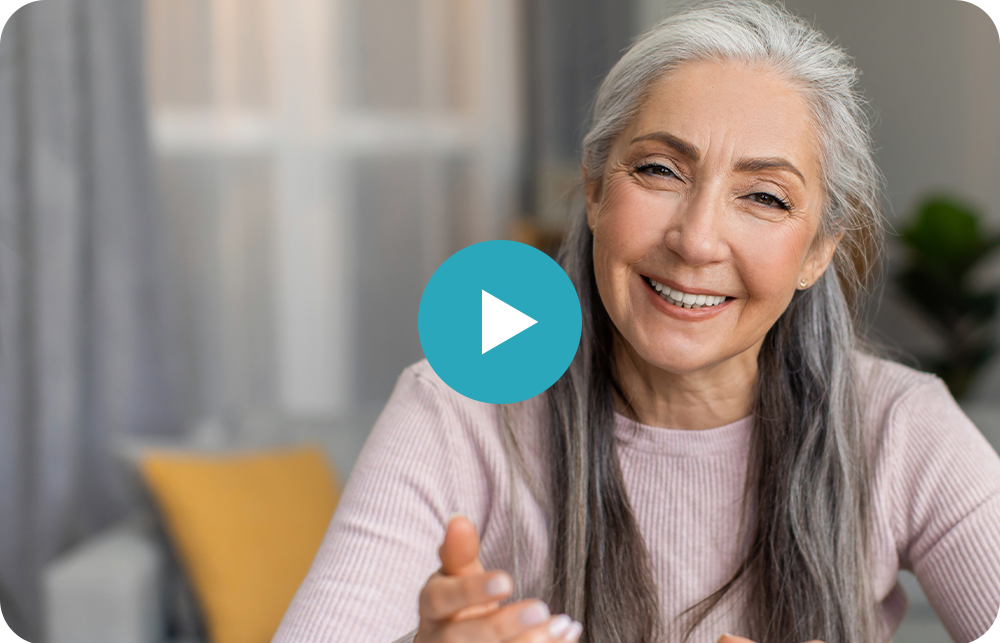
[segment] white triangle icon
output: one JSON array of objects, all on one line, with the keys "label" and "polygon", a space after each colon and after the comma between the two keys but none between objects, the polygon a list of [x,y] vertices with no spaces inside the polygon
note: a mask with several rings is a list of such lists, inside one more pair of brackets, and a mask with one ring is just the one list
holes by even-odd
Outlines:
[{"label": "white triangle icon", "polygon": [[537,321],[483,290],[482,295],[482,353],[484,354],[495,347],[517,335],[537,323]]}]

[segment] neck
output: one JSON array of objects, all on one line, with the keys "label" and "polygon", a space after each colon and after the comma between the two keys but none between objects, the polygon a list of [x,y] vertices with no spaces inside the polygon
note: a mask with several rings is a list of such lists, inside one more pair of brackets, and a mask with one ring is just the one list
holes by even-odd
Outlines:
[{"label": "neck", "polygon": [[615,394],[616,410],[647,426],[691,430],[705,430],[729,424],[745,417],[750,413],[757,380],[757,357],[761,343],[723,362],[688,373],[675,374],[656,367],[643,360],[620,336],[615,342],[616,379],[628,403]]}]

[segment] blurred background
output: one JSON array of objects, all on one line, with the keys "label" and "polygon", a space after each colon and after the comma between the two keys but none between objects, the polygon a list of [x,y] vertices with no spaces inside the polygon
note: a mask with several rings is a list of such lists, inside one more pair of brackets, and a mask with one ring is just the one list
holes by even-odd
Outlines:
[{"label": "blurred background", "polygon": [[[601,78],[635,37],[675,8],[669,0],[43,0],[18,10],[0,36],[0,606],[8,623],[28,641],[104,641],[223,640],[202,586],[191,587],[190,555],[154,517],[149,490],[140,479],[143,454],[153,447],[218,455],[310,441],[320,443],[342,483],[402,368],[422,358],[415,317],[423,287],[439,263],[466,244],[508,237],[551,249],[562,233],[579,172],[579,151],[590,101]],[[873,133],[888,187],[887,218],[898,236],[890,241],[881,304],[870,311],[873,339],[910,364],[941,372],[989,437],[1000,397],[1000,360],[992,360],[999,265],[993,258],[1000,222],[1000,38],[983,11],[958,0],[787,0],[786,6],[818,26],[855,56],[876,120]],[[914,608],[896,643],[946,639],[911,579],[905,581]]]}]

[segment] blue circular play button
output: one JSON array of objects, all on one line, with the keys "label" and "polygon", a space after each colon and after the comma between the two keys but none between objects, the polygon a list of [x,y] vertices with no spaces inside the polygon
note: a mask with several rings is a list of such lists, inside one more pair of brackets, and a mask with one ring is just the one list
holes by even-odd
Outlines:
[{"label": "blue circular play button", "polygon": [[575,288],[561,267],[544,253],[524,244],[510,241],[488,241],[470,246],[454,254],[437,269],[424,290],[419,308],[418,327],[422,349],[432,368],[443,381],[460,394],[478,401],[499,404],[519,402],[543,392],[565,372],[577,351],[581,333],[581,309]]}]

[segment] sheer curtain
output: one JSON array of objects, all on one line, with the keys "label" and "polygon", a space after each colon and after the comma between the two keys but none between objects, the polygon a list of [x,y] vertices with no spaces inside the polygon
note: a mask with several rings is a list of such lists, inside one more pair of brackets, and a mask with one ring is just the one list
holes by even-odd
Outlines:
[{"label": "sheer curtain", "polygon": [[44,563],[78,538],[106,524],[122,512],[122,494],[107,447],[114,435],[173,432],[178,429],[170,366],[169,312],[159,271],[152,167],[147,132],[142,75],[142,0],[47,0],[22,7],[8,22],[0,39],[0,580],[3,617],[24,639],[40,641],[39,575]]},{"label": "sheer curtain", "polygon": [[476,241],[505,236],[516,208],[522,114],[521,2],[508,0],[147,0],[147,80],[155,159],[172,250],[176,284],[182,301],[183,406],[204,413],[239,413],[250,405],[309,415],[350,413],[355,407],[384,404],[401,370],[422,357],[415,319],[423,287],[437,266],[453,252]]},{"label": "sheer curtain", "polygon": [[[574,156],[588,97],[630,36],[634,0],[515,2],[508,0],[46,0],[25,6],[9,21],[0,40],[0,605],[8,622],[28,640],[40,640],[39,572],[53,555],[122,514],[124,501],[108,448],[115,435],[180,432],[188,419],[258,405],[300,413],[338,413],[359,402],[385,399],[401,367],[421,357],[414,319],[423,285],[443,258],[471,242],[507,235],[525,176],[545,175],[538,192],[557,192],[563,176],[579,171]],[[530,212],[544,196],[519,204]]]}]

